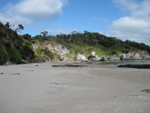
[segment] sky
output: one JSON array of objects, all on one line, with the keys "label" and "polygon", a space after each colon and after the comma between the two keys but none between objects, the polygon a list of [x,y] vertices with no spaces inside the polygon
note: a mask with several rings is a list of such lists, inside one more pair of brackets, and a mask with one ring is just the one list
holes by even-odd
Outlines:
[{"label": "sky", "polygon": [[43,31],[48,31],[49,35],[56,35],[62,33],[68,34],[73,31],[77,31],[84,34],[84,31],[94,32],[98,32],[107,36],[115,37],[124,41],[127,40],[135,41],[140,43],[144,43],[150,46],[150,7],[149,9],[150,4],[150,0],[0,0],[0,21],[4,24],[7,22],[14,26],[12,29],[16,28],[18,24],[22,24],[24,26],[24,30],[20,34],[25,34],[27,33],[33,36],[38,35]]}]

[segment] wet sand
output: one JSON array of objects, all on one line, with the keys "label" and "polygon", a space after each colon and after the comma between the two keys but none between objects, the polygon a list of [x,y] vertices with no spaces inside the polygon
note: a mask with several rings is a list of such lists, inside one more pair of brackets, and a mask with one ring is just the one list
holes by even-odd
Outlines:
[{"label": "wet sand", "polygon": [[68,64],[59,62],[60,63],[49,62],[51,63],[35,64],[20,65],[8,66],[0,66],[0,113],[150,113],[150,93],[145,89],[150,89],[150,70],[148,69],[119,68],[115,66],[101,65],[91,65],[87,64],[89,67],[52,67],[52,65],[56,65]]}]

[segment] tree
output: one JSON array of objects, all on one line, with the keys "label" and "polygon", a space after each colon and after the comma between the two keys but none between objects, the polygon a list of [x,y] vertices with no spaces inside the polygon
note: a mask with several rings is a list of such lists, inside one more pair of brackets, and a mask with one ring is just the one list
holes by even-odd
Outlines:
[{"label": "tree", "polygon": [[27,40],[31,40],[31,35],[27,34],[25,34],[24,33],[23,38]]},{"label": "tree", "polygon": [[22,24],[18,24],[18,26],[15,31],[16,31],[16,32],[24,29],[24,26]]},{"label": "tree", "polygon": [[13,25],[11,25],[8,21],[5,25],[8,29],[11,27],[15,26]]},{"label": "tree", "polygon": [[48,31],[45,31],[41,32],[41,34],[45,37],[48,33]]}]

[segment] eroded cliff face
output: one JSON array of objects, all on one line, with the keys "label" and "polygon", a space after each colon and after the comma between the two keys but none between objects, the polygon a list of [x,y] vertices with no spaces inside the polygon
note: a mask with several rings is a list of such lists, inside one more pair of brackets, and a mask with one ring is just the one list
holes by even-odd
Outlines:
[{"label": "eroded cliff face", "polygon": [[32,45],[33,47],[33,51],[34,51],[38,61],[74,61],[72,60],[86,61],[91,60],[91,61],[108,60],[114,61],[117,60],[139,60],[150,59],[150,54],[149,56],[148,52],[144,51],[134,51],[126,53],[120,53],[119,56],[113,55],[103,56],[101,57],[95,54],[93,56],[94,51],[91,51],[91,55],[89,56],[84,56],[84,53],[82,53],[82,55],[79,53],[71,53],[69,49],[71,48],[68,48],[62,45],[52,41],[39,42],[37,39]]},{"label": "eroded cliff face", "polygon": [[141,50],[132,52],[125,53],[121,53],[119,56],[121,60],[140,60],[149,59],[149,55],[148,52],[144,51],[139,51]]},{"label": "eroded cliff face", "polygon": [[66,54],[70,53],[69,49],[60,44],[58,44],[54,42],[49,41],[41,42],[40,42],[36,40],[32,45],[33,47],[33,49],[35,53],[36,57],[42,60],[46,60],[57,61],[67,60],[67,59],[72,61],[72,59],[68,58],[67,58]]}]

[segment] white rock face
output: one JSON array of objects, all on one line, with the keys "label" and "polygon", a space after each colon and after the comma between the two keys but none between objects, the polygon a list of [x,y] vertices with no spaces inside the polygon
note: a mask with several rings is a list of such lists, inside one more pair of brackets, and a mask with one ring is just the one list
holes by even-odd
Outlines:
[{"label": "white rock face", "polygon": [[137,59],[141,59],[140,54],[138,53],[136,53],[133,58],[139,60]]},{"label": "white rock face", "polygon": [[74,60],[68,57],[64,56],[63,59],[64,62],[71,61],[72,61]]},{"label": "white rock face", "polygon": [[35,48],[35,50],[39,48],[39,45],[35,43],[36,44],[32,44],[33,48],[34,50]]},{"label": "white rock face", "polygon": [[78,53],[76,59],[80,61],[90,61],[83,55]]},{"label": "white rock face", "polygon": [[147,56],[141,56],[140,53],[136,52],[138,53],[128,52],[130,53],[121,53],[120,56],[123,60],[131,60],[129,59],[133,60],[131,59],[137,60],[144,59],[145,58],[146,60]]},{"label": "white rock face", "polygon": [[146,59],[150,60],[150,56],[146,56]]},{"label": "white rock face", "polygon": [[60,52],[59,51],[60,55],[64,55],[70,52],[66,47],[61,47]]},{"label": "white rock face", "polygon": [[110,59],[112,61],[119,61],[120,59],[118,56],[117,58],[115,54],[114,56],[111,56]]},{"label": "white rock face", "polygon": [[131,59],[134,55],[134,53],[130,52],[126,54],[126,59]]},{"label": "white rock face", "polygon": [[70,52],[67,48],[62,46],[63,45],[56,45],[54,46],[50,44],[47,44],[46,46],[48,49],[54,53],[55,53],[61,56],[66,54]]},{"label": "white rock face", "polygon": [[95,56],[96,54],[93,50],[91,53],[92,56]]}]

